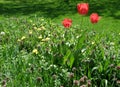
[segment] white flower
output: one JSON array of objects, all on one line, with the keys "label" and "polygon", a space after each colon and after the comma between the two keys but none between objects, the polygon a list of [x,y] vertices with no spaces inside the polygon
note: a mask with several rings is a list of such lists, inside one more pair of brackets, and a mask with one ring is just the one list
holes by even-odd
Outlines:
[{"label": "white flower", "polygon": [[79,38],[81,36],[76,36],[76,38]]},{"label": "white flower", "polygon": [[3,35],[5,35],[5,32],[1,32],[0,34]]},{"label": "white flower", "polygon": [[68,46],[70,46],[70,43],[68,42],[64,43]]},{"label": "white flower", "polygon": [[54,65],[54,69],[55,68],[58,66]]}]

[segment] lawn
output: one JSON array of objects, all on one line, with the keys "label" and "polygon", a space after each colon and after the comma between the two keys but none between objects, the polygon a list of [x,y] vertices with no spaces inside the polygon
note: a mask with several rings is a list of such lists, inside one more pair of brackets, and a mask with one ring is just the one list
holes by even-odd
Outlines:
[{"label": "lawn", "polygon": [[[0,3],[0,87],[119,87],[120,85],[120,24],[120,11],[119,0],[112,1],[106,0],[96,1],[84,0],[84,2],[88,2],[90,7],[88,15],[83,16],[78,14],[76,7],[77,3],[82,1],[74,0],[70,0],[70,2],[64,2],[64,0],[43,0],[45,1],[39,0],[20,0],[16,1],[12,0],[1,0]],[[92,12],[97,12],[101,17],[98,23],[92,24],[89,17]],[[72,19],[72,26],[67,29],[63,27],[62,22],[64,18],[68,18]]]}]

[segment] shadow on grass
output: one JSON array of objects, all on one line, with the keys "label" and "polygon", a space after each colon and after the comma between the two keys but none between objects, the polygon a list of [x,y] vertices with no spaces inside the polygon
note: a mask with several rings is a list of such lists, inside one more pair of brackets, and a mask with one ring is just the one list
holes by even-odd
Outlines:
[{"label": "shadow on grass", "polygon": [[70,14],[72,14],[76,12],[76,10],[73,10],[75,9],[71,7],[66,4],[62,5],[57,4],[56,2],[52,2],[38,3],[31,3],[27,2],[27,3],[20,2],[18,3],[0,3],[0,14],[5,15],[26,15],[33,14],[37,13],[36,14],[41,16],[53,18],[59,16],[59,15],[63,15],[67,13]]},{"label": "shadow on grass", "polygon": [[[50,18],[54,18],[59,16],[60,15],[71,14],[71,15],[75,13],[77,13],[76,6],[78,2],[78,0],[71,0],[69,4],[64,2],[63,0],[60,1],[58,0],[50,2],[44,1],[41,3],[41,1],[35,3],[29,2],[21,2],[23,1],[15,2],[11,1],[10,3],[0,3],[0,14],[3,15],[25,15],[34,14],[36,13],[37,15],[46,17]],[[119,0],[113,0],[115,1],[111,0],[112,1],[108,0],[94,1],[84,0],[84,1],[89,3],[90,5],[90,10],[89,14],[93,13],[91,12],[96,12],[100,14],[98,15],[103,15],[112,17],[116,19],[120,19],[120,4]]]},{"label": "shadow on grass", "polygon": [[101,15],[108,16],[112,17],[116,19],[120,19],[120,1],[118,0],[99,0],[101,1],[89,2],[91,3],[90,6],[90,13],[95,12],[99,13]]}]

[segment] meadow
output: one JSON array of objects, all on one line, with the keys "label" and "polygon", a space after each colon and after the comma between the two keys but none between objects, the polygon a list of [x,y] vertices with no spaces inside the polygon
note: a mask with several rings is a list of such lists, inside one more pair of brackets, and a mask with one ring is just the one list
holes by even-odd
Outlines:
[{"label": "meadow", "polygon": [[[111,1],[107,0],[95,1],[85,0],[81,1],[77,0],[68,0],[71,2],[64,2],[64,0],[46,0],[42,2],[41,0],[25,0],[27,1],[21,0],[16,1],[12,0],[1,0],[0,3],[0,87],[120,87],[120,11],[119,0]],[[89,2],[90,7],[88,15],[82,16],[77,13],[76,7],[77,3],[84,2]],[[101,17],[98,23],[92,24],[89,19],[89,15],[94,12],[97,12]],[[71,18],[73,22],[71,27],[66,29],[62,24],[62,20],[65,18]]]}]

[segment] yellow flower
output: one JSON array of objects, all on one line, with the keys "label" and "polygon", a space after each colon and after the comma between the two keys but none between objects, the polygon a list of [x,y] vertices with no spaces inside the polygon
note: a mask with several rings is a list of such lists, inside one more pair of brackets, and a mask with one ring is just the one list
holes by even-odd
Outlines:
[{"label": "yellow flower", "polygon": [[37,28],[38,31],[43,30],[41,28]]},{"label": "yellow flower", "polygon": [[40,28],[43,30],[45,30],[45,27],[43,26]]},{"label": "yellow flower", "polygon": [[47,41],[51,40],[49,39],[51,38],[46,38]]},{"label": "yellow flower", "polygon": [[42,39],[42,36],[37,37],[40,39]]},{"label": "yellow flower", "polygon": [[51,39],[49,38],[44,38],[46,39],[42,39],[42,41],[49,41]]},{"label": "yellow flower", "polygon": [[94,42],[91,43],[92,45],[96,43]]},{"label": "yellow flower", "polygon": [[22,40],[19,39],[16,41],[20,42]]},{"label": "yellow flower", "polygon": [[23,40],[27,37],[24,36],[20,39]]},{"label": "yellow flower", "polygon": [[37,30],[37,27],[34,27],[35,30]]},{"label": "yellow flower", "polygon": [[35,26],[35,24],[32,25]]},{"label": "yellow flower", "polygon": [[38,54],[38,50],[36,49],[35,48],[32,52],[32,53],[37,54]]},{"label": "yellow flower", "polygon": [[32,34],[32,30],[29,30],[29,34]]}]

